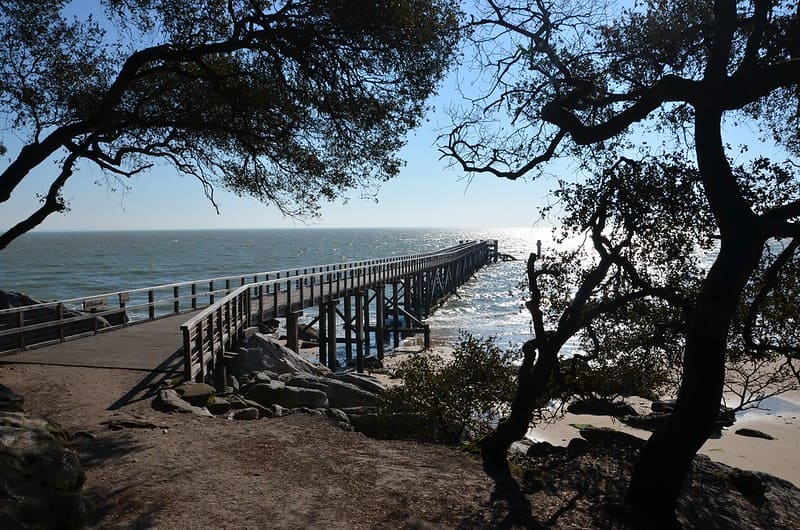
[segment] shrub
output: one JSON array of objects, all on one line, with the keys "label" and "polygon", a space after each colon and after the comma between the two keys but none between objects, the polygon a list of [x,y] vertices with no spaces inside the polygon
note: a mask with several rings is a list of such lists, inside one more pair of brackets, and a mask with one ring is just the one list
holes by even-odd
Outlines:
[{"label": "shrub", "polygon": [[402,385],[389,389],[383,398],[381,412],[390,422],[392,417],[408,422],[410,418],[417,418],[415,429],[420,438],[456,443],[486,434],[495,425],[501,414],[514,395],[517,368],[512,364],[518,353],[512,350],[503,351],[495,345],[493,337],[480,338],[463,331],[458,342],[449,359],[437,354],[424,354],[412,356],[399,365],[396,374],[402,381]]}]

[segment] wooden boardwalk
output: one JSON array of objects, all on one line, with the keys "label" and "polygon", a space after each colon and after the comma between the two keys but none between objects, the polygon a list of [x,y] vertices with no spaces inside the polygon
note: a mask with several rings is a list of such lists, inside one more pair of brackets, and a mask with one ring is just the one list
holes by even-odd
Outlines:
[{"label": "wooden boardwalk", "polygon": [[[440,251],[364,261],[317,266],[309,268],[171,284],[84,298],[0,310],[0,353],[7,352],[0,363],[27,363],[165,372],[182,372],[187,380],[214,380],[219,387],[224,387],[223,357],[244,337],[246,329],[273,318],[285,318],[288,347],[298,350],[299,318],[307,307],[318,313],[320,363],[336,368],[336,343],[345,342],[347,362],[352,360],[352,346],[356,346],[357,369],[362,372],[364,356],[374,344],[379,359],[383,356],[384,345],[391,336],[396,347],[401,333],[424,332],[427,344],[430,329],[423,321],[435,306],[471,277],[483,265],[498,258],[496,240],[464,243]],[[337,338],[337,319],[346,336]]]},{"label": "wooden boardwalk", "polygon": [[29,350],[0,358],[0,363],[16,363],[53,365],[165,372],[183,372],[182,337],[180,326],[187,316],[178,315],[91,336]]}]

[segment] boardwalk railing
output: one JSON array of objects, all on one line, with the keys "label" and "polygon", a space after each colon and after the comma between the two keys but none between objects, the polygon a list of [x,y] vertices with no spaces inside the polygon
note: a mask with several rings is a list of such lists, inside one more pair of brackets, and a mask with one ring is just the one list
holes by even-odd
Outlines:
[{"label": "boardwalk railing", "polygon": [[[382,309],[386,301],[383,287],[393,283],[394,324],[396,332],[400,321],[397,317],[400,304],[397,285],[401,284],[405,292],[402,311],[408,320],[423,315],[441,297],[453,291],[496,253],[496,241],[467,242],[438,252],[305,269],[292,275],[242,285],[191,318],[182,325],[185,377],[189,380],[209,380],[211,376],[220,377],[224,354],[235,346],[244,336],[246,329],[266,319],[280,317],[290,318],[308,307],[320,307],[320,329],[327,323],[332,328],[336,318],[335,307],[337,300],[352,297],[372,289],[376,294],[372,299],[378,312],[375,329],[379,330],[383,324]],[[354,319],[357,334],[364,335],[363,325],[369,326],[369,315],[362,323],[363,305],[359,301],[369,302],[370,298],[356,297],[356,318],[351,319],[348,308],[344,326],[348,332]],[[331,330],[329,362],[333,365],[333,352],[336,341],[335,330]],[[286,325],[290,344],[297,324]],[[324,349],[326,339],[320,336],[320,349]],[[327,320],[322,314],[328,305]],[[224,381],[217,380],[218,386],[224,386]]]},{"label": "boardwalk railing", "polygon": [[284,285],[287,278],[332,273],[342,270],[379,265],[422,258],[428,254],[416,254],[409,256],[320,265],[312,267],[253,273],[175,283],[36,304],[0,310],[0,356],[109,331],[166,317],[195,311],[215,304],[217,300],[230,294],[236,289],[247,284],[262,284],[262,293],[275,294],[272,285]]}]

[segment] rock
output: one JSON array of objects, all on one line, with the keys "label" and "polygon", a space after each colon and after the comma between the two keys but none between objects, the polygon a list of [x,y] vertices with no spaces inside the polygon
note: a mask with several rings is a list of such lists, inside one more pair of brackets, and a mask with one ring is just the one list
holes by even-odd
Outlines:
[{"label": "rock", "polygon": [[301,340],[310,341],[318,345],[319,339],[319,330],[313,326],[299,325],[298,336]]},{"label": "rock", "polygon": [[635,416],[639,414],[632,406],[624,402],[618,401],[611,401],[603,399],[582,399],[574,402],[568,405],[567,409],[569,413],[578,414],[599,415],[616,417],[629,416]]},{"label": "rock", "polygon": [[350,372],[345,372],[341,373],[335,373],[330,375],[329,378],[346,382],[357,386],[363,390],[376,394],[380,394],[385,391],[385,386],[376,378],[369,375]]},{"label": "rock", "polygon": [[344,408],[368,406],[379,406],[379,397],[375,394],[362,389],[355,385],[335,379],[325,378],[327,387],[325,391],[329,402],[329,406],[335,408]]},{"label": "rock", "polygon": [[269,408],[265,407],[257,402],[245,399],[237,395],[231,395],[228,400],[232,410],[240,410],[246,408],[254,408],[259,411],[259,418],[271,418],[273,415],[273,411]]},{"label": "rock", "polygon": [[558,447],[546,441],[540,442],[535,442],[531,444],[528,448],[526,452],[526,456],[533,457],[538,456],[542,456],[552,454],[560,449],[563,450],[563,448]]},{"label": "rock", "polygon": [[224,415],[228,413],[231,409],[231,405],[229,401],[225,399],[218,396],[215,396],[210,398],[206,404],[206,408],[214,415]]},{"label": "rock", "polygon": [[279,330],[280,326],[280,321],[277,319],[270,319],[259,323],[258,327],[258,331],[263,334],[268,335],[274,334]]},{"label": "rock", "polygon": [[4,420],[0,428],[0,516],[0,525],[4,528],[59,528],[74,529],[86,527],[95,507],[80,491],[85,479],[85,475],[76,454],[62,445],[50,431],[63,432],[60,427],[44,419],[19,413],[2,413]]},{"label": "rock", "polygon": [[328,399],[328,406],[335,408],[344,408],[364,406],[376,406],[380,403],[377,395],[366,391],[353,384],[332,377],[320,378],[304,374],[288,375],[280,376],[286,382],[287,386],[292,386],[319,390],[324,391]]},{"label": "rock", "polygon": [[288,386],[292,386],[302,388],[316,389],[325,392],[327,388],[327,385],[321,378],[307,374],[284,374],[279,377],[280,381],[285,383]]},{"label": "rock", "polygon": [[271,411],[273,415],[273,417],[280,417],[285,416],[290,414],[291,412],[290,410],[277,404],[273,404],[271,408]]},{"label": "rock", "polygon": [[767,490],[766,484],[759,474],[749,471],[735,469],[728,477],[732,485],[741,493],[746,497],[752,499],[759,499],[763,497]]},{"label": "rock", "polygon": [[215,388],[205,383],[185,382],[175,389],[175,390],[183,400],[191,404],[192,405],[201,407],[205,405],[211,396],[215,394]]},{"label": "rock", "polygon": [[231,374],[238,375],[259,371],[268,370],[280,375],[286,373],[304,373],[321,376],[329,374],[330,370],[324,367],[315,365],[301,357],[290,349],[286,348],[276,341],[262,334],[257,333],[245,341],[237,350],[238,355],[227,363]]},{"label": "rock", "polygon": [[335,408],[329,408],[325,410],[325,415],[330,419],[338,426],[343,429],[351,432],[353,428],[348,417],[342,410]]},{"label": "rock", "polygon": [[252,407],[248,407],[236,411],[232,416],[234,420],[240,420],[244,421],[255,420],[259,419],[261,416],[259,409]]},{"label": "rock", "polygon": [[325,393],[320,390],[286,386],[283,382],[273,381],[269,383],[261,383],[254,385],[248,389],[245,397],[262,405],[267,406],[276,404],[288,408],[298,408],[302,407],[315,408],[326,408],[328,405],[328,399]]},{"label": "rock", "polygon": [[655,412],[650,414],[637,416],[625,416],[620,418],[620,421],[629,426],[640,429],[647,430],[652,432],[661,427],[669,418],[671,414],[664,412]]},{"label": "rock", "polygon": [[368,370],[378,370],[383,369],[383,363],[377,356],[373,355],[369,355],[364,358],[364,368]]},{"label": "rock", "polygon": [[49,421],[41,417],[30,415],[26,413],[16,412],[0,412],[0,427],[8,427],[32,431],[43,431],[47,433],[60,443],[66,443],[70,438],[68,432],[59,425]]},{"label": "rock", "polygon": [[665,400],[663,401],[653,401],[651,405],[651,410],[654,412],[671,413],[674,409],[676,402],[675,400]]},{"label": "rock", "polygon": [[227,378],[227,387],[229,387],[230,388],[232,392],[238,392],[240,389],[240,383],[238,379],[234,376],[232,375],[228,375]]},{"label": "rock", "polygon": [[24,412],[24,397],[18,394],[11,389],[4,385],[0,384],[0,411],[19,412]]},{"label": "rock", "polygon": [[601,427],[585,427],[578,430],[582,438],[593,444],[602,444],[618,446],[625,446],[640,449],[644,447],[645,441],[630,434],[609,428]]},{"label": "rock", "polygon": [[774,440],[775,438],[768,434],[758,430],[749,428],[740,428],[735,431],[735,434],[742,436],[759,438],[767,440]]},{"label": "rock", "polygon": [[162,389],[153,403],[153,407],[164,412],[170,412],[191,413],[200,416],[209,417],[213,416],[207,409],[190,405],[188,402],[184,401],[174,389]]}]

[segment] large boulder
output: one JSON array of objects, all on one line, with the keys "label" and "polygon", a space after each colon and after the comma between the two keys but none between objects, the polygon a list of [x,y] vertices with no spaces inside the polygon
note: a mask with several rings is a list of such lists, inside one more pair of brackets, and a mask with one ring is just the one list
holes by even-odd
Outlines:
[{"label": "large boulder", "polygon": [[173,389],[162,389],[159,393],[153,403],[153,407],[164,412],[190,413],[198,416],[211,417],[213,416],[206,408],[194,406],[182,399],[180,395]]},{"label": "large boulder", "polygon": [[377,395],[362,389],[355,385],[331,377],[321,378],[312,376],[305,374],[296,374],[291,376],[281,376],[281,379],[285,381],[286,385],[296,387],[319,390],[324,391],[328,399],[328,406],[335,408],[344,408],[366,406],[376,406],[380,403]]},{"label": "large boulder", "polygon": [[79,492],[86,477],[76,454],[63,446],[50,431],[63,432],[61,428],[42,419],[17,412],[0,412],[0,514],[0,528],[84,528],[95,508],[90,500]]},{"label": "large boulder", "polygon": [[267,370],[277,374],[294,373],[305,373],[320,376],[330,374],[330,370],[323,366],[313,364],[303,358],[293,351],[285,347],[275,340],[260,333],[255,333],[234,351],[235,355],[228,361],[229,372],[237,376],[243,375],[248,373]]},{"label": "large boulder", "polygon": [[24,398],[5,385],[0,384],[0,411],[20,412],[24,411]]},{"label": "large boulder", "polygon": [[354,385],[368,392],[375,394],[381,394],[387,387],[376,378],[370,375],[351,372],[332,373],[329,377],[333,379],[343,381]]},{"label": "large boulder", "polygon": [[311,409],[328,407],[328,399],[326,394],[321,390],[306,388],[287,386],[282,381],[274,381],[267,383],[261,383],[251,386],[247,391],[246,398],[267,407],[274,405],[279,405],[289,409],[306,407]]}]

